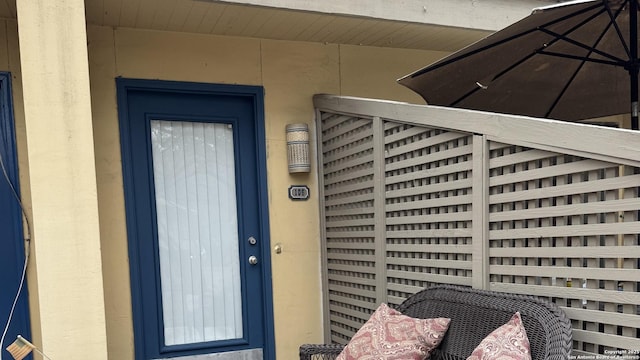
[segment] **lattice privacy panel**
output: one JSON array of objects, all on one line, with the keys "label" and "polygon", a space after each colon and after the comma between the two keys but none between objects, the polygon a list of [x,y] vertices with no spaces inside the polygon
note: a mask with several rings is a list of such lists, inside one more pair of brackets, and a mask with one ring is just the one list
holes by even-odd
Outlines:
[{"label": "lattice privacy panel", "polygon": [[[617,350],[639,351],[640,347],[640,230],[638,189],[640,185],[640,153],[626,157],[609,150],[608,155],[596,152],[602,147],[634,150],[640,143],[640,135],[618,130],[576,126],[575,130],[589,139],[592,150],[555,129],[567,125],[523,119],[507,119],[527,123],[505,131],[505,122],[469,123],[467,131],[447,129],[448,123],[429,115],[449,116],[445,111],[425,108],[423,113],[408,105],[357,100],[324,101],[349,111],[319,110],[324,235],[323,252],[324,259],[326,327],[332,342],[346,343],[382,301],[396,306],[407,297],[425,287],[438,283],[453,284],[547,297],[563,308],[572,321],[575,354],[593,357]],[[352,102],[363,106],[367,115],[344,115],[355,111]],[[537,146],[531,133],[553,138]],[[464,113],[486,121],[486,116]],[[619,146],[609,146],[611,141],[624,142]]]},{"label": "lattice privacy panel", "polygon": [[367,119],[329,114],[322,114],[322,147],[324,195],[325,248],[327,261],[329,309],[332,332],[332,340],[338,342],[347,342],[377,306],[376,298],[374,215],[373,156],[373,140],[372,121]]},{"label": "lattice privacy panel", "polygon": [[490,277],[492,290],[531,294],[550,297],[572,318],[575,350],[603,354],[605,350],[624,349],[640,349],[639,335],[640,321],[638,310],[640,304],[638,260],[640,256],[638,210],[640,206],[637,189],[640,184],[638,169],[609,162],[498,143],[490,143],[490,190],[489,205]]},{"label": "lattice privacy panel", "polygon": [[386,267],[388,302],[398,304],[413,293],[436,283],[471,285],[471,199],[472,139],[470,135],[388,122],[384,122],[385,167]]},{"label": "lattice privacy panel", "polygon": [[[471,201],[472,139],[471,135],[371,119],[327,113],[322,113],[323,202],[329,317],[332,341],[345,344],[382,301],[397,305],[407,297],[425,287],[436,283],[471,284]],[[377,244],[376,239],[387,240]]]}]

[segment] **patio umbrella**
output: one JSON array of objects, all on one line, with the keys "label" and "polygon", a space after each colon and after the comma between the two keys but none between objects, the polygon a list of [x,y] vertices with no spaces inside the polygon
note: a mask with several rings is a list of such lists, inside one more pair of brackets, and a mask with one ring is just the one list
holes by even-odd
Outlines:
[{"label": "patio umbrella", "polygon": [[573,121],[626,113],[631,113],[632,129],[638,129],[638,76],[640,65],[638,57],[638,0],[578,0],[534,9],[531,15],[435,63],[402,78],[398,81],[421,95],[429,104]]}]

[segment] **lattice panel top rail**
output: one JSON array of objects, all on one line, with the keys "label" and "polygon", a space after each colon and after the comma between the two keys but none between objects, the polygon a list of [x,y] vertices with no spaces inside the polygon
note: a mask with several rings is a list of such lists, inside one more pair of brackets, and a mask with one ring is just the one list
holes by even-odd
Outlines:
[{"label": "lattice panel top rail", "polygon": [[640,133],[634,131],[551,120],[512,115],[498,114],[461,109],[455,109],[432,106],[416,105],[391,101],[329,95],[315,95],[314,104],[317,110],[343,114],[357,114],[362,117],[371,118],[375,117],[420,126],[470,134],[480,134],[494,141],[532,147],[542,150],[548,150],[595,159],[602,159],[634,166],[640,166],[640,148],[639,144]]}]

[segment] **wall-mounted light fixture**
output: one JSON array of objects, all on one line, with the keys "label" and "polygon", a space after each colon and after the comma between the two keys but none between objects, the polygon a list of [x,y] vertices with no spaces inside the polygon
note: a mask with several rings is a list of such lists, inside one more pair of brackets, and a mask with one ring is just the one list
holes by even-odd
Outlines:
[{"label": "wall-mounted light fixture", "polygon": [[286,136],[288,160],[288,165],[289,173],[306,173],[310,172],[309,136],[308,124],[288,124],[286,127]]}]

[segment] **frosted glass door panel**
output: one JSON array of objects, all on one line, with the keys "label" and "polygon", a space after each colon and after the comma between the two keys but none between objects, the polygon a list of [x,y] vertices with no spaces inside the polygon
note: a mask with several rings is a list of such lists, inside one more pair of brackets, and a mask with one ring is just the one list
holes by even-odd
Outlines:
[{"label": "frosted glass door panel", "polygon": [[231,125],[225,124],[151,120],[152,151],[159,249],[164,337],[165,345],[175,345],[242,338],[242,305],[240,283],[240,275],[233,132]]}]

